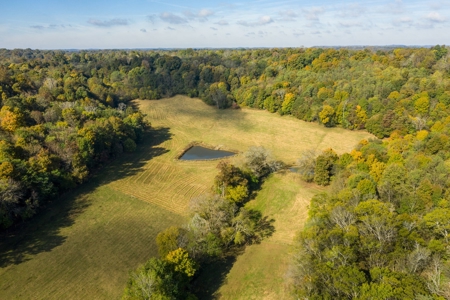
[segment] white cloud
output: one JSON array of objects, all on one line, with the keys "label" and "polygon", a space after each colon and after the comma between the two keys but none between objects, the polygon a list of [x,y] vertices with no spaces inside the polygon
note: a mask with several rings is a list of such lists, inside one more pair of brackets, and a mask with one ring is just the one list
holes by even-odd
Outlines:
[{"label": "white cloud", "polygon": [[409,17],[403,17],[399,19],[399,22],[402,23],[411,23],[414,21]]},{"label": "white cloud", "polygon": [[164,12],[159,15],[160,19],[168,23],[173,24],[180,24],[187,23],[187,20],[181,17],[170,12]]},{"label": "white cloud", "polygon": [[[234,2],[233,9],[214,2],[208,2],[208,9],[193,5],[189,8],[182,6],[167,8],[163,6],[146,7],[147,15],[142,16],[142,8],[133,13],[124,11],[110,17],[92,12],[93,19],[78,17],[74,20],[72,15],[58,15],[58,17],[38,18],[13,22],[11,16],[0,25],[0,47],[47,48],[91,48],[120,47],[127,48],[138,47],[142,48],[173,47],[267,47],[297,46],[301,42],[304,46],[362,44],[369,45],[402,44],[413,45],[450,44],[447,24],[450,24],[450,0],[399,1],[389,0],[363,2],[359,1],[339,1],[307,2],[287,0],[280,1],[266,0],[257,0],[246,2]],[[249,39],[244,38],[248,31],[253,33]],[[151,33],[152,39],[142,38]],[[68,24],[61,25],[61,18]]]},{"label": "white cloud", "polygon": [[201,9],[201,10],[197,12],[193,12],[188,10],[183,12],[184,15],[188,18],[193,20],[195,19],[203,22],[208,20],[208,17],[214,15],[214,12],[208,9]]},{"label": "white cloud", "polygon": [[206,9],[203,9],[198,12],[198,17],[205,18],[210,16],[214,14],[214,12],[210,10]]},{"label": "white cloud", "polygon": [[357,3],[353,3],[345,6],[339,11],[338,11],[336,15],[341,18],[357,18],[364,14],[366,11],[366,7],[364,7]]},{"label": "white cloud", "polygon": [[350,21],[342,21],[338,23],[340,27],[348,28],[355,27],[361,27],[364,25],[360,22]]},{"label": "white cloud", "polygon": [[279,14],[281,18],[282,21],[294,21],[298,18],[298,14],[296,13],[292,10],[287,10],[283,11],[280,11]]},{"label": "white cloud", "polygon": [[443,8],[449,5],[450,5],[450,1],[446,0],[447,1],[440,0],[442,1],[433,1],[429,3],[429,6],[434,10],[438,10]]},{"label": "white cloud", "polygon": [[435,23],[441,23],[446,21],[448,19],[437,12],[430,12],[425,18],[429,21]]},{"label": "white cloud", "polygon": [[293,35],[297,37],[305,35],[304,31],[298,30],[294,30]]},{"label": "white cloud", "polygon": [[92,19],[88,20],[88,23],[95,26],[102,27],[124,26],[129,25],[129,24],[128,20],[119,18],[115,18],[109,20],[103,21],[96,19]]},{"label": "white cloud", "polygon": [[263,25],[268,24],[273,22],[272,18],[269,16],[264,16],[260,18],[259,23],[259,24]]},{"label": "white cloud", "polygon": [[269,16],[262,16],[256,21],[252,22],[242,21],[238,21],[237,24],[248,27],[252,27],[266,25],[274,22],[274,20]]},{"label": "white cloud", "polygon": [[406,8],[402,0],[396,0],[392,3],[390,3],[384,7],[383,8],[381,11],[383,13],[398,14],[402,14],[406,12]]},{"label": "white cloud", "polygon": [[224,20],[221,20],[215,23],[215,24],[223,26],[225,26],[229,25],[228,21]]},{"label": "white cloud", "polygon": [[152,14],[150,15],[149,15],[146,17],[148,21],[149,20],[151,23],[155,23],[156,18],[157,20],[157,16],[156,14]]},{"label": "white cloud", "polygon": [[413,25],[414,22],[412,18],[408,17],[401,17],[403,18],[396,19],[393,21],[393,25],[397,27],[408,27],[412,25]]},{"label": "white cloud", "polygon": [[72,25],[68,24],[50,24],[48,25],[30,25],[29,27],[33,29],[40,30],[50,30],[65,29],[69,29],[73,27]]},{"label": "white cloud", "polygon": [[323,7],[313,7],[309,9],[303,9],[303,13],[306,19],[312,21],[319,21],[319,16],[325,12],[325,8]]}]

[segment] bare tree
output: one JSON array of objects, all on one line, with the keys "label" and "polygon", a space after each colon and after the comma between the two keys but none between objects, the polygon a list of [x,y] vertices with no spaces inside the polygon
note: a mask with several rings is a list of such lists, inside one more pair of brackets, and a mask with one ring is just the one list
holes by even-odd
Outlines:
[{"label": "bare tree", "polygon": [[300,173],[304,180],[311,182],[314,178],[314,172],[316,165],[316,160],[317,154],[315,150],[313,149],[309,149],[302,152],[300,157],[297,161],[299,173]]},{"label": "bare tree", "polygon": [[47,77],[44,81],[43,85],[46,87],[50,90],[52,90],[57,87],[57,80],[54,79],[50,77]]},{"label": "bare tree", "polygon": [[419,116],[416,117],[411,119],[416,128],[416,130],[420,131],[421,130],[425,128],[427,119]]},{"label": "bare tree", "polygon": [[136,287],[136,292],[141,294],[138,296],[142,296],[143,299],[151,299],[152,293],[153,295],[155,285],[155,281],[152,277],[147,275],[144,271],[139,271],[141,272],[133,273],[132,275],[133,279],[137,286]]},{"label": "bare tree", "polygon": [[431,253],[431,251],[421,246],[416,242],[415,249],[407,255],[407,268],[409,272],[414,273],[422,271],[426,266],[429,260]]},{"label": "bare tree", "polygon": [[349,226],[355,223],[356,219],[355,215],[343,207],[341,206],[336,206],[332,211],[330,215],[330,218],[332,222],[339,226],[342,230],[347,231],[348,227]]},{"label": "bare tree", "polygon": [[190,224],[191,228],[196,230],[203,235],[206,235],[208,232],[217,233],[223,228],[228,226],[235,214],[237,210],[236,205],[229,201],[218,195],[202,195],[191,200],[190,205],[190,210],[193,217]]},{"label": "bare tree", "polygon": [[268,175],[269,173],[274,172],[278,170],[282,167],[282,163],[273,159],[271,154],[268,150],[263,147],[259,146],[260,147],[251,147],[244,155],[245,162],[245,166],[249,169],[258,177],[262,177]]},{"label": "bare tree", "polygon": [[444,296],[447,296],[447,300],[450,293],[450,287],[442,288],[442,277],[443,267],[440,255],[434,255],[431,259],[427,269],[425,270],[424,275],[427,280],[427,287],[432,293]]}]

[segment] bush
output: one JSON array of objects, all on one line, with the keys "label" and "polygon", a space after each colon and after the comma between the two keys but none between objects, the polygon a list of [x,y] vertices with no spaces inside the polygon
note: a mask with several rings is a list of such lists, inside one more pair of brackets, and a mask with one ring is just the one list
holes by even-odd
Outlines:
[{"label": "bush", "polygon": [[123,145],[125,152],[134,152],[136,150],[137,146],[135,142],[132,139],[128,138],[123,142]]}]

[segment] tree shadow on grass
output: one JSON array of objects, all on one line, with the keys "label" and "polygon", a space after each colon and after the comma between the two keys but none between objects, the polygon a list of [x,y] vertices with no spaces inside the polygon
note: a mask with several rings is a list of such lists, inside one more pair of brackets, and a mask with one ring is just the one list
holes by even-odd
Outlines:
[{"label": "tree shadow on grass", "polygon": [[12,264],[19,264],[31,259],[33,255],[43,252],[48,252],[66,241],[66,237],[60,234],[61,229],[72,225],[77,216],[83,212],[89,205],[89,200],[87,195],[78,195],[66,195],[63,200],[63,196],[53,202],[47,203],[45,207],[45,211],[40,212],[32,219],[8,229],[0,233],[0,268],[6,267]]},{"label": "tree shadow on grass", "polygon": [[222,296],[218,292],[218,291],[222,285],[226,284],[227,281],[226,276],[230,271],[236,261],[239,254],[243,253],[243,247],[236,253],[231,253],[225,257],[203,264],[200,270],[199,274],[193,283],[193,291],[196,296],[201,300],[205,299],[206,300],[218,299]]},{"label": "tree shadow on grass", "polygon": [[48,252],[65,242],[66,238],[60,231],[73,225],[77,217],[88,208],[93,200],[89,195],[98,187],[112,181],[120,179],[137,173],[145,166],[148,161],[169,151],[159,145],[171,138],[169,128],[150,129],[146,132],[141,143],[137,147],[136,153],[124,154],[103,168],[96,170],[87,182],[68,192],[44,204],[35,216],[28,220],[0,232],[0,268],[24,262],[31,259],[35,255],[44,252]]},{"label": "tree shadow on grass", "polygon": [[170,151],[162,146],[163,143],[171,139],[172,135],[169,128],[163,127],[161,128],[152,128],[145,133],[135,152],[131,153],[123,153],[122,155],[100,170],[93,176],[94,180],[99,180],[101,184],[106,184],[110,182],[134,175],[142,171],[143,167],[152,159]]},{"label": "tree shadow on grass", "polygon": [[267,215],[263,217],[262,215],[259,211],[255,210],[251,210],[252,217],[256,219],[255,237],[252,241],[252,243],[257,244],[261,243],[261,241],[271,236],[272,236],[275,231],[275,228],[273,224],[276,220],[272,218],[269,219]]},{"label": "tree shadow on grass", "polygon": [[[220,287],[227,283],[227,276],[235,263],[239,255],[243,254],[245,250],[245,246],[237,246],[230,249],[223,258],[203,263],[198,276],[193,282],[193,288],[192,290],[197,297],[202,300],[207,300],[220,299],[222,295],[218,292]],[[259,244],[264,239],[272,236],[275,231],[273,224],[276,220],[270,219],[266,216],[262,216],[261,212],[254,210],[249,210],[250,218],[254,220],[256,225],[254,237],[248,241],[251,244]]]}]

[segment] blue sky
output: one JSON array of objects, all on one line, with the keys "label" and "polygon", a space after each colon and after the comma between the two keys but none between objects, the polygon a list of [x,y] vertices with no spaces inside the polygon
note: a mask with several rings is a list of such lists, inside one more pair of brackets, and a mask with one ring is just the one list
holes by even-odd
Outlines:
[{"label": "blue sky", "polygon": [[420,1],[383,0],[375,1],[299,1],[279,0],[231,1],[123,0],[74,0],[70,1],[56,0],[2,0],[0,5],[2,13],[0,20],[0,48],[78,49],[97,48],[148,48],[171,47],[181,48],[220,47],[287,47],[341,45],[388,45],[392,44],[421,45],[450,44],[450,0]]}]

